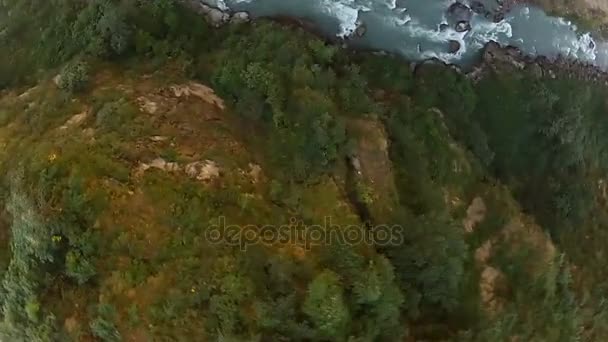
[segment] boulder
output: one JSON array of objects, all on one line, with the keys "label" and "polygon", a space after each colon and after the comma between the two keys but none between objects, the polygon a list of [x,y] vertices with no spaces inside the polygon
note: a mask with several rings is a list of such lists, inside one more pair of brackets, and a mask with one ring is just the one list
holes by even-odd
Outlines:
[{"label": "boulder", "polygon": [[482,2],[478,1],[475,1],[471,2],[471,10],[475,13],[483,15],[488,12],[487,11],[484,4]]},{"label": "boulder", "polygon": [[210,6],[201,2],[197,0],[184,0],[180,1],[200,15],[204,16],[211,25],[218,27],[224,24],[230,20],[230,15],[218,8]]},{"label": "boulder", "polygon": [[466,5],[460,2],[456,2],[449,7],[447,12],[450,19],[457,22],[465,21],[468,22],[471,20],[473,13],[472,9]]},{"label": "boulder", "polygon": [[357,24],[358,24],[356,29],[355,32],[354,32],[357,37],[363,37],[367,31],[367,27],[365,24],[365,23],[358,21]]},{"label": "boulder", "polygon": [[209,181],[219,177],[220,175],[220,169],[218,165],[214,161],[210,160],[203,160],[205,161],[194,162],[190,163],[185,166],[185,171],[188,176],[197,180],[202,181]]},{"label": "boulder", "polygon": [[54,84],[58,87],[60,87],[62,82],[62,78],[61,74],[57,74],[53,79]]},{"label": "boulder", "polygon": [[71,117],[64,125],[60,127],[60,129],[65,130],[72,127],[78,126],[86,120],[88,115],[88,110],[78,114],[77,114]]},{"label": "boulder", "polygon": [[469,31],[471,30],[471,26],[469,22],[467,21],[460,21],[456,24],[455,29],[458,32],[464,32]]},{"label": "boulder", "polygon": [[257,165],[258,164],[249,163],[249,170],[248,174],[250,178],[252,183],[258,183],[261,178],[262,174],[262,170],[261,166]]},{"label": "boulder", "polygon": [[218,27],[225,23],[229,20],[229,14],[225,13],[221,10],[204,5],[200,5],[204,9],[203,12],[204,12],[206,17],[209,21],[212,26]]},{"label": "boulder", "polygon": [[460,42],[459,42],[455,40],[451,40],[449,41],[448,52],[453,54],[458,52],[460,50],[461,46]]},{"label": "boulder", "polygon": [[449,28],[449,24],[445,23],[441,23],[439,26],[439,30],[442,32],[443,32]]},{"label": "boulder", "polygon": [[498,12],[493,15],[492,20],[496,23],[503,21],[505,18],[505,13],[501,11],[502,12]]},{"label": "boulder", "polygon": [[245,23],[250,21],[250,17],[248,13],[246,12],[235,12],[230,19],[230,23],[233,24],[238,24]]}]

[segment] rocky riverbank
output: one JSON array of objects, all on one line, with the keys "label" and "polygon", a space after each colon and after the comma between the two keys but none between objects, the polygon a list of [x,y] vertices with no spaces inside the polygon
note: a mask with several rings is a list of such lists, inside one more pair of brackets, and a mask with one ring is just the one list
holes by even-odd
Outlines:
[{"label": "rocky riverbank", "polygon": [[558,16],[567,18],[575,22],[579,26],[605,38],[608,38],[608,1],[602,0],[572,0],[568,1],[564,0],[529,0],[521,1],[527,3],[540,7],[548,13]]},{"label": "rocky riverbank", "polygon": [[467,73],[470,78],[474,80],[480,79],[485,72],[492,71],[504,72],[515,69],[520,70],[528,70],[538,77],[545,77],[556,78],[558,74],[570,78],[574,78],[586,81],[603,84],[608,86],[608,73],[591,64],[572,59],[561,57],[554,59],[550,59],[544,56],[530,56],[525,54],[515,47],[510,46],[504,47],[495,42],[490,42],[484,48],[481,55],[480,61],[471,71]]}]

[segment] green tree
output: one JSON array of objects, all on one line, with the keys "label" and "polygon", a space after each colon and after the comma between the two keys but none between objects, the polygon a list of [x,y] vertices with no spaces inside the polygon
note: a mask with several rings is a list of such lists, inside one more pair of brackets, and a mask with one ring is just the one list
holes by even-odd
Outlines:
[{"label": "green tree", "polygon": [[464,239],[462,227],[448,218],[437,216],[422,216],[410,222],[404,230],[405,237],[403,245],[389,248],[388,253],[395,267],[397,278],[404,292],[411,291],[420,294],[420,303],[424,309],[444,311],[448,312],[456,308],[460,299],[461,284],[463,280],[465,263],[468,253],[468,247]]},{"label": "green tree", "polygon": [[350,314],[347,306],[344,300],[344,293],[338,275],[328,270],[326,270],[321,273],[309,284],[307,296],[302,307],[303,312],[308,316],[319,334],[321,338],[329,338],[339,340],[345,336],[350,319]]}]

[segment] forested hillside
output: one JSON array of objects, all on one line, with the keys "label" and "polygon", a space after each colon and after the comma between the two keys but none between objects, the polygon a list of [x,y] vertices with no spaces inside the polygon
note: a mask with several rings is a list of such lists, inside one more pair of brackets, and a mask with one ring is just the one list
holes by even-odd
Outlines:
[{"label": "forested hillside", "polygon": [[604,341],[608,339],[608,270],[605,263],[608,244],[608,85],[602,76],[588,77],[553,64],[520,57],[494,46],[471,74],[434,61],[414,65],[390,55],[344,49],[291,24],[262,20],[232,23],[216,28],[176,0],[0,1],[0,307],[0,340],[5,341]]}]

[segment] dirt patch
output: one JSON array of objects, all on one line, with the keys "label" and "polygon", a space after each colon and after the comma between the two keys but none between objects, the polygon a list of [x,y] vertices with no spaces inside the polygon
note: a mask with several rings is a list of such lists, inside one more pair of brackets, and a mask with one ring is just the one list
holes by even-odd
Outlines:
[{"label": "dirt patch", "polygon": [[75,317],[69,317],[65,319],[64,323],[64,327],[66,331],[69,334],[73,334],[77,332],[80,328],[80,325],[77,318]]},{"label": "dirt patch", "polygon": [[475,197],[472,202],[467,209],[467,215],[463,222],[464,228],[467,233],[473,233],[475,226],[483,221],[485,217],[487,209],[485,203],[481,197]]},{"label": "dirt patch", "polygon": [[479,286],[481,301],[488,312],[493,313],[499,312],[504,307],[504,298],[502,295],[506,288],[506,279],[504,274],[496,268],[489,266],[485,266],[480,276],[480,282]]},{"label": "dirt patch", "polygon": [[515,217],[507,224],[503,230],[503,233],[505,240],[516,248],[521,248],[525,247],[533,249],[536,252],[540,254],[541,258],[535,262],[537,268],[543,268],[547,263],[552,261],[556,256],[557,251],[551,239],[546,232],[531,219],[522,215],[521,217]]}]

